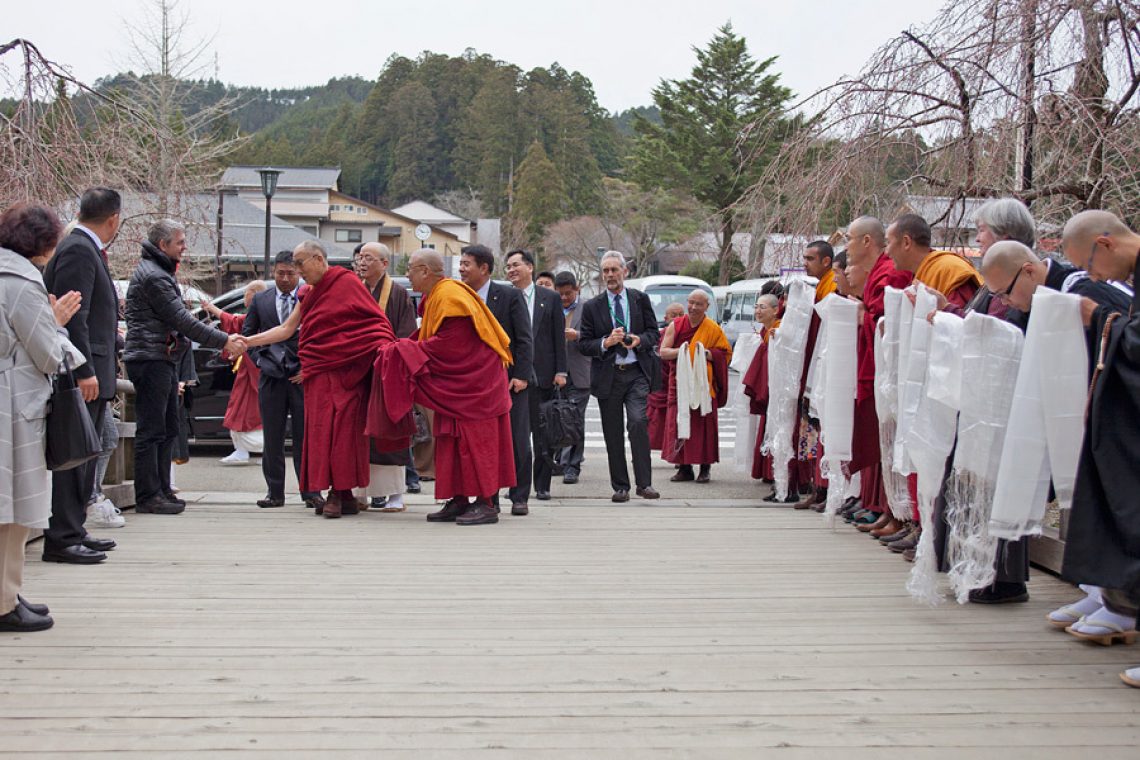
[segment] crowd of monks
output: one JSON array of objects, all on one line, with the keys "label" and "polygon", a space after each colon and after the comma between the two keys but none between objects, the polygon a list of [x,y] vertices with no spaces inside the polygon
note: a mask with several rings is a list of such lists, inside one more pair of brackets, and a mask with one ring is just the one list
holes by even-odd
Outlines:
[{"label": "crowd of monks", "polygon": [[[1068,261],[1035,253],[1035,225],[1027,207],[1011,198],[986,203],[977,214],[980,270],[959,252],[933,248],[931,227],[920,217],[908,213],[886,224],[870,216],[857,217],[846,227],[846,250],[837,253],[823,240],[807,245],[804,268],[815,281],[815,306],[807,332],[795,424],[790,428],[792,457],[775,462],[769,405],[778,391],[771,379],[771,356],[788,304],[788,283],[768,282],[754,307],[756,327],[740,382],[749,401],[737,428],[747,430],[746,417],[758,418],[751,476],[773,486],[769,500],[823,512],[826,508],[907,561],[925,562],[966,585],[958,600],[984,604],[1009,604],[1028,600],[1028,536],[1041,532],[1039,516],[1011,527],[996,523],[1001,499],[1015,489],[1002,489],[1005,471],[1016,472],[1021,451],[1007,439],[994,504],[984,504],[981,524],[957,525],[969,512],[956,509],[954,441],[964,436],[955,409],[944,420],[948,430],[919,431],[907,440],[945,439],[947,446],[932,468],[905,467],[908,442],[879,439],[896,424],[876,404],[876,361],[882,362],[888,296],[901,294],[932,329],[957,328],[944,320],[999,320],[1025,333],[1034,343],[1043,390],[1034,401],[1049,431],[1049,416],[1084,410],[1083,441],[1045,442],[1041,446],[1073,451],[1067,465],[1049,459],[1038,498],[1071,503],[1062,576],[1080,584],[1086,598],[1049,613],[1048,623],[1080,639],[1105,644],[1134,642],[1140,598],[1140,515],[1133,486],[1140,461],[1137,433],[1140,416],[1140,324],[1134,316],[1133,288],[1140,238],[1108,211],[1088,211],[1075,215],[1064,228],[1059,251]],[[808,375],[820,371],[817,351],[821,314],[828,313],[828,299],[846,299],[857,304],[854,392],[849,440],[824,437],[816,412],[828,387],[810,386]],[[952,535],[963,536],[992,548],[979,582],[962,581],[962,561],[954,552]],[[1034,302],[1054,292],[1069,294],[1060,312],[1071,316],[1070,322],[1032,324]],[[1082,371],[1087,361],[1091,380],[1066,399],[1050,399],[1051,378]],[[922,371],[936,378],[951,365],[964,374],[966,363],[949,362],[945,368],[929,343],[922,346]],[[991,392],[972,374],[959,378],[961,395]],[[1012,438],[1025,428],[1015,413],[997,422]],[[844,449],[842,466],[820,470],[832,445]],[[1140,687],[1140,667],[1120,674],[1126,684]],[[932,587],[916,581],[917,567],[907,587],[918,597]],[[1063,348],[1076,333],[1079,356],[1064,355]],[[1067,421],[1079,440],[1082,425]],[[936,394],[928,380],[921,394]],[[1028,369],[1020,367],[1017,392]]]}]

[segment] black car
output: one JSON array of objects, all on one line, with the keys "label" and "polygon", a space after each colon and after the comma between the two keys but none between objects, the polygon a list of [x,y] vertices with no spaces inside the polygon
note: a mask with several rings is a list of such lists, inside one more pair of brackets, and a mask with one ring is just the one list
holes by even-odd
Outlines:
[{"label": "black car", "polygon": [[[192,441],[201,442],[229,440],[229,431],[222,426],[234,379],[233,364],[223,357],[221,350],[208,348],[195,343],[192,348],[198,384],[193,390],[193,400],[189,415]],[[246,285],[242,285],[213,299],[214,305],[230,314],[245,314],[244,294]],[[421,297],[419,293],[411,291],[408,278],[395,275],[393,281],[407,288],[417,308]],[[199,318],[213,321],[203,309],[195,312]],[[275,283],[271,280],[265,282],[269,288],[275,287]]]}]

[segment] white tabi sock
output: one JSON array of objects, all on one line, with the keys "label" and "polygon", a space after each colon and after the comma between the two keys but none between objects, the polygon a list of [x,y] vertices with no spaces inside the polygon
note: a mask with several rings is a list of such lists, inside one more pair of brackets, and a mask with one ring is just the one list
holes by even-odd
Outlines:
[{"label": "white tabi sock", "polygon": [[1072,629],[1080,633],[1091,635],[1103,635],[1120,631],[1135,630],[1136,617],[1132,615],[1122,615],[1112,612],[1103,606],[1094,612],[1087,615],[1079,621],[1073,624]]}]

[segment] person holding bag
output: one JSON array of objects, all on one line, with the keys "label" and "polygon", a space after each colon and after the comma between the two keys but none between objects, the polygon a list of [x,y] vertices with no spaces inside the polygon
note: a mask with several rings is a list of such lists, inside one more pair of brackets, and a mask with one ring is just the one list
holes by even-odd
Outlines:
[{"label": "person holding bag", "polygon": [[72,346],[61,329],[80,308],[81,295],[71,291],[51,301],[37,266],[43,266],[53,254],[63,227],[55,213],[41,205],[19,204],[0,214],[0,632],[30,632],[48,629],[54,624],[45,605],[28,603],[21,595],[26,540],[31,530],[46,528],[51,514],[50,477],[46,466],[44,442],[47,407],[53,388],[52,379],[66,355],[73,367],[84,363],[83,356]]}]

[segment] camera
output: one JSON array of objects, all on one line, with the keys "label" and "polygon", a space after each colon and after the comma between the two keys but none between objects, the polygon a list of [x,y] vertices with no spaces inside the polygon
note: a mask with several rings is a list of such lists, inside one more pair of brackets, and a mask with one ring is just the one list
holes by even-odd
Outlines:
[{"label": "camera", "polygon": [[622,337],[622,344],[627,347],[633,346],[634,341],[633,336],[627,335]]}]

